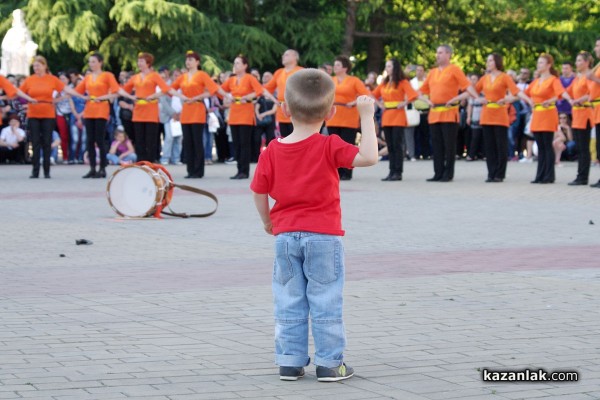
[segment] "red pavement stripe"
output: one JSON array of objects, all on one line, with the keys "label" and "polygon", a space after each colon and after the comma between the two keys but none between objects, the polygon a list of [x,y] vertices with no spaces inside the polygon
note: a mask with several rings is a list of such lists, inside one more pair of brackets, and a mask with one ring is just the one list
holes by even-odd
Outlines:
[{"label": "red pavement stripe", "polygon": [[[119,266],[89,265],[78,267],[24,267],[0,269],[3,281],[0,296],[12,296],[25,297],[52,294],[151,292],[177,291],[270,285],[272,258],[268,258],[187,260],[174,264],[170,262],[148,264],[141,266]],[[590,268],[600,268],[596,246],[564,246],[562,247],[487,249],[477,250],[427,252],[396,252],[373,254],[349,255],[346,260],[348,281],[409,278],[414,277],[452,274],[547,270],[564,270]]]}]

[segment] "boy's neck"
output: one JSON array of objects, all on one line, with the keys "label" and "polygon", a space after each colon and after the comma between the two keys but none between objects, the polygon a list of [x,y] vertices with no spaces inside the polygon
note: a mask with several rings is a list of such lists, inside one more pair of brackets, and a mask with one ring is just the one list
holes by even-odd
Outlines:
[{"label": "boy's neck", "polygon": [[301,141],[320,131],[323,121],[313,123],[303,123],[293,122],[293,129],[292,133],[288,136],[281,139],[281,143],[293,143]]}]

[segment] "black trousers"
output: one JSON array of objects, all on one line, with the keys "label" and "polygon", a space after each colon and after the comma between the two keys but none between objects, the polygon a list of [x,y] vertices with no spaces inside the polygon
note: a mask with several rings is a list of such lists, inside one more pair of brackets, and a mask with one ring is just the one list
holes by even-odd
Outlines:
[{"label": "black trousers", "polygon": [[204,177],[204,154],[203,133],[205,124],[195,123],[197,124],[182,124],[183,140],[183,150],[187,168],[187,172],[189,176],[200,177]]},{"label": "black trousers", "polygon": [[41,150],[43,149],[43,168],[45,176],[50,174],[50,161],[52,137],[52,133],[55,128],[55,118],[29,118],[29,128],[33,150],[32,167],[32,175],[37,176],[39,175]]},{"label": "black trousers", "polygon": [[468,130],[469,143],[468,146],[467,155],[474,159],[480,157],[485,151],[485,144],[482,145],[483,131],[483,127],[473,127],[471,126]]},{"label": "black trousers", "polygon": [[434,172],[434,179],[446,179],[451,180],[454,176],[454,170],[456,150],[457,146],[456,144],[459,125],[456,123],[436,123],[430,125],[430,129],[432,141]]},{"label": "black trousers", "polygon": [[85,119],[84,122],[87,134],[86,141],[86,147],[91,170],[95,170],[96,166],[96,145],[98,146],[100,154],[100,168],[104,169],[107,164],[106,153],[107,153],[105,137],[106,135],[106,130],[107,120],[99,118],[95,119]]},{"label": "black trousers", "polygon": [[589,147],[590,143],[590,132],[591,128],[588,123],[588,127],[585,129],[573,129],[573,133],[577,148],[578,160],[578,171],[576,181],[588,182],[591,163],[591,156]]},{"label": "black trousers", "polygon": [[[329,135],[337,135],[341,137],[341,139],[348,143],[352,144],[356,144],[356,137],[357,129],[355,128],[335,127],[331,127],[327,126]],[[341,179],[352,179],[352,169],[338,168],[338,173]],[[387,135],[386,138],[387,141]]]},{"label": "black trousers", "polygon": [[419,158],[420,155],[425,159],[429,158],[431,154],[430,131],[428,120],[428,113],[420,113],[420,124],[415,127],[415,157]]},{"label": "black trousers", "polygon": [[547,183],[551,183],[555,181],[555,170],[554,165],[555,159],[555,155],[552,143],[553,142],[554,132],[534,132],[534,137],[538,147],[538,163],[535,181]]},{"label": "black trousers", "polygon": [[135,133],[133,125],[133,122],[130,120],[121,120],[125,132],[133,144],[135,144]]},{"label": "black trousers", "polygon": [[293,129],[293,124],[291,123],[281,123],[280,121],[279,126],[279,128],[281,136],[282,137],[286,137],[290,135],[292,133]]},{"label": "black trousers", "polygon": [[266,144],[267,145],[274,139],[275,125],[274,123],[270,123],[267,125],[257,125],[254,127],[252,139],[252,147],[251,158],[252,162],[257,162],[260,155],[260,146],[262,141],[262,137],[263,133],[265,134]]},{"label": "black trousers", "polygon": [[384,134],[388,149],[389,155],[389,166],[390,174],[396,174],[401,176],[403,172],[403,163],[405,151],[404,144],[405,128],[401,126],[390,126],[388,127],[383,127]]},{"label": "black trousers", "polygon": [[489,179],[499,178],[500,179],[505,179],[507,166],[508,140],[508,128],[504,126],[494,125],[483,125],[483,140]]},{"label": "black trousers", "polygon": [[[599,136],[597,133],[596,142],[596,148],[597,160],[600,160],[600,141],[598,137]],[[596,132],[600,132],[600,123],[598,124],[596,124],[595,129]]]},{"label": "black trousers", "polygon": [[138,161],[143,161],[156,162],[156,157],[158,149],[157,147],[159,130],[159,122],[134,122],[135,142],[134,144],[136,153],[138,157]]},{"label": "black trousers", "polygon": [[244,174],[249,175],[250,165],[252,133],[254,126],[250,125],[230,125],[234,147],[237,158],[237,164],[238,174]]}]

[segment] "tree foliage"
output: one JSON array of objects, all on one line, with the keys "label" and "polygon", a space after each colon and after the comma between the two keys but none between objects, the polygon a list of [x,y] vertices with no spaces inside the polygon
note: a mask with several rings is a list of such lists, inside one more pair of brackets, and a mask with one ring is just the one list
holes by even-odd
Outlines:
[{"label": "tree foliage", "polygon": [[[12,9],[23,8],[34,40],[39,44],[39,53],[47,56],[53,70],[69,67],[84,68],[86,55],[91,50],[102,50],[111,69],[134,68],[138,51],[148,51],[154,54],[159,65],[182,66],[184,51],[194,49],[202,55],[203,68],[210,73],[230,68],[232,60],[240,53],[248,57],[252,66],[273,70],[279,66],[281,53],[287,48],[299,49],[302,65],[314,66],[333,59],[341,50],[349,33],[353,37],[351,53],[356,59],[356,69],[363,74],[368,69],[380,70],[386,57],[398,57],[402,64],[414,63],[433,64],[436,45],[447,42],[456,48],[454,59],[467,70],[480,70],[488,53],[496,51],[504,55],[506,67],[533,66],[539,52],[550,52],[559,61],[572,60],[581,49],[590,50],[600,28],[600,2],[585,0],[499,0],[491,1],[469,0],[172,0],[5,0],[0,3],[0,36],[10,28]],[[356,10],[351,33],[347,24],[348,9]]]}]

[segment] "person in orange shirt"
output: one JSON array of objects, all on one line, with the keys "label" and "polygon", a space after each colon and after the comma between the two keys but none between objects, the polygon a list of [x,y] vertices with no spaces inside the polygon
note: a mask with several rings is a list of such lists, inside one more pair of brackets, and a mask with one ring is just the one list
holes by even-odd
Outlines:
[{"label": "person in orange shirt", "polygon": [[403,172],[404,148],[404,143],[405,129],[407,126],[406,105],[416,99],[418,95],[406,77],[397,59],[393,58],[386,62],[385,69],[387,75],[383,82],[374,89],[373,95],[377,100],[381,99],[379,106],[383,110],[382,125],[389,154],[389,175],[381,180],[385,181],[401,181]]},{"label": "person in orange shirt", "polygon": [[[154,58],[150,53],[140,52],[138,56],[137,64],[140,72],[132,77],[122,88],[128,93],[132,93],[134,89],[136,102],[133,112],[133,116],[132,120],[134,128],[134,144],[139,161],[145,161],[154,162],[158,159],[159,129],[159,117],[158,98],[171,90],[170,86],[163,80],[157,72],[152,69]],[[161,90],[157,92],[157,87]]]},{"label": "person in orange shirt", "polygon": [[[102,70],[104,57],[98,52],[93,52],[88,59],[88,65],[91,72],[75,87],[75,91],[83,95],[87,93],[89,98],[83,112],[85,126],[87,135],[86,140],[86,148],[90,165],[90,171],[82,178],[106,178],[106,173],[105,168],[107,164],[106,153],[107,155],[106,142],[106,127],[110,113],[110,100],[116,94],[127,97],[131,97],[120,87],[113,74]],[[96,145],[100,152],[100,169],[96,173]]]},{"label": "person in orange shirt", "polygon": [[554,59],[550,54],[542,53],[538,59],[537,64],[537,71],[540,76],[530,84],[525,91],[525,94],[530,97],[530,104],[533,110],[530,129],[533,134],[538,147],[538,163],[536,177],[531,183],[536,184],[545,184],[554,183],[555,179],[554,156],[553,142],[554,134],[558,129],[559,122],[558,117],[558,112],[555,104],[560,96],[569,101],[572,100],[564,89],[558,77],[558,73],[553,67]]},{"label": "person in orange shirt", "polygon": [[[288,49],[282,54],[282,64],[284,68],[277,69],[274,74],[272,79],[264,85],[265,92],[262,94],[268,99],[279,105],[284,102],[284,96],[287,79],[296,72],[302,69],[302,67],[298,66],[299,58],[299,54],[296,50]],[[292,123],[290,117],[284,114],[282,107],[278,107],[276,114],[276,120],[279,125],[279,130],[282,137],[288,136],[293,130]],[[277,91],[277,100],[273,95]]]},{"label": "person in orange shirt", "polygon": [[7,98],[12,98],[18,96],[30,102],[36,102],[33,98],[24,93],[21,89],[15,87],[7,78],[0,74],[0,89],[2,89]]},{"label": "person in orange shirt", "polygon": [[487,74],[480,78],[475,87],[476,91],[484,94],[483,107],[481,112],[480,123],[483,128],[484,145],[488,174],[486,182],[501,182],[505,179],[507,164],[509,115],[510,100],[513,96],[517,95],[526,101],[530,101],[518,88],[511,77],[504,72],[503,59],[498,53],[492,53],[487,57],[486,64]]},{"label": "person in orange shirt", "polygon": [[[592,124],[595,125],[596,137],[596,153],[598,158],[600,159],[600,68],[597,64],[593,69],[588,72],[586,77],[588,81],[588,85],[590,92],[590,102],[592,103],[593,111],[593,119]],[[596,40],[594,50],[597,58],[600,58],[600,36]],[[598,182],[589,186],[596,188],[600,188],[600,179]]]},{"label": "person in orange shirt", "polygon": [[589,52],[581,51],[576,58],[576,66],[577,74],[570,86],[567,88],[567,92],[572,99],[571,103],[572,107],[572,129],[575,142],[577,147],[578,161],[578,172],[575,180],[568,184],[572,186],[587,185],[591,163],[590,144],[590,135],[592,123],[592,104],[590,101],[590,93],[588,81],[586,77],[590,69],[593,59]]},{"label": "person in orange shirt", "polygon": [[203,100],[218,92],[223,96],[228,95],[211,78],[208,74],[200,69],[200,57],[197,52],[190,50],[185,54],[185,64],[188,72],[178,77],[172,85],[172,89],[177,90],[181,90],[184,102],[180,118],[183,132],[183,148],[185,152],[185,158],[187,166],[187,176],[184,178],[202,178],[204,175],[204,156],[203,133],[206,122],[206,108]]},{"label": "person in orange shirt", "polygon": [[230,110],[228,123],[232,132],[234,148],[237,160],[237,174],[229,179],[248,179],[250,167],[252,132],[255,124],[255,115],[252,100],[263,93],[263,88],[255,77],[248,73],[247,74],[248,62],[245,56],[239,56],[235,58],[233,65],[233,75],[222,84],[222,89],[230,94],[233,99]]},{"label": "person in orange shirt", "polygon": [[[332,77],[335,85],[335,97],[334,104],[337,108],[334,116],[326,122],[328,132],[339,136],[347,143],[355,144],[357,131],[359,126],[359,114],[356,108],[356,99],[361,95],[371,96],[370,92],[361,80],[354,76],[348,75],[352,69],[352,64],[348,57],[344,56],[337,56],[333,64],[334,77]],[[338,172],[341,180],[348,180],[352,179],[352,169],[339,168]]]},{"label": "person in orange shirt", "polygon": [[56,119],[55,108],[53,102],[53,96],[54,92],[60,92],[64,90],[68,95],[85,98],[73,89],[67,86],[55,76],[49,73],[46,59],[41,56],[35,56],[33,64],[33,68],[34,74],[26,78],[20,88],[21,91],[31,97],[32,103],[29,105],[27,113],[29,128],[33,148],[32,171],[30,178],[38,178],[40,166],[40,153],[43,147],[43,161],[44,177],[50,179],[50,161],[52,138],[52,134],[55,128]]},{"label": "person in orange shirt", "polygon": [[[477,94],[470,81],[459,67],[450,63],[453,50],[451,46],[445,44],[437,47],[436,56],[437,67],[430,70],[426,79],[419,91],[421,95],[419,99],[428,103],[431,107],[428,118],[430,126],[433,154],[434,176],[426,181],[448,182],[453,181],[456,149],[456,143],[459,125],[459,102],[471,96],[476,98]],[[424,95],[430,95],[427,99]],[[464,91],[460,95],[459,91]]]}]

